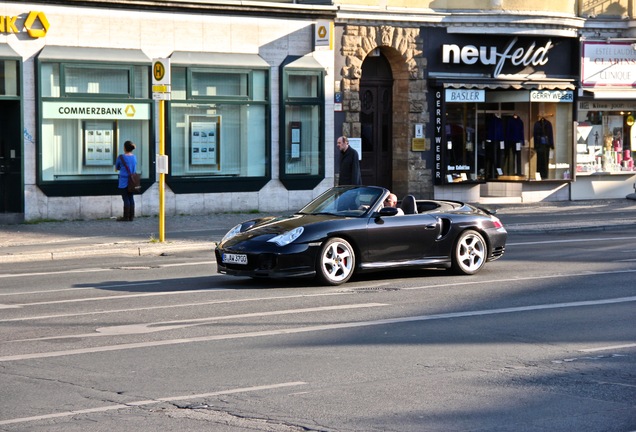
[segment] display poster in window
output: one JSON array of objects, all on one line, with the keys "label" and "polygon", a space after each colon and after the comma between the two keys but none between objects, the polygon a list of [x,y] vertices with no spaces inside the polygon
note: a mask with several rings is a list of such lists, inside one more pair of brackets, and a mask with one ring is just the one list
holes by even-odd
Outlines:
[{"label": "display poster in window", "polygon": [[357,151],[359,158],[359,160],[362,160],[362,138],[355,138],[351,137],[347,140],[349,141],[349,145]]},{"label": "display poster in window", "polygon": [[292,160],[296,160],[300,159],[301,141],[301,122],[290,122],[290,146],[291,144],[290,153],[290,157]]},{"label": "display poster in window", "polygon": [[220,116],[209,117],[209,121],[190,121],[190,163],[197,166],[204,165],[213,165],[218,167],[219,161],[219,146]]},{"label": "display poster in window", "polygon": [[115,123],[110,121],[99,122],[99,121],[93,122],[84,122],[83,128],[84,134],[84,164],[87,166],[112,166],[114,163]]}]

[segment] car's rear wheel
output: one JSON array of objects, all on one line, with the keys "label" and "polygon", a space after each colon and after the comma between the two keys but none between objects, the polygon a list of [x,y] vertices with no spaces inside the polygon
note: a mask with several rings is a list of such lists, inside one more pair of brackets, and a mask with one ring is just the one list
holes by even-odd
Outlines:
[{"label": "car's rear wheel", "polygon": [[469,275],[477,273],[483,267],[486,262],[487,256],[487,245],[482,235],[476,231],[472,230],[467,230],[462,233],[457,240],[453,251],[452,262],[452,268],[455,273]]},{"label": "car's rear wheel", "polygon": [[323,245],[320,251],[316,265],[316,272],[318,281],[324,284],[331,285],[339,285],[348,281],[353,274],[355,266],[355,254],[351,245],[345,239],[335,237],[327,240]]}]

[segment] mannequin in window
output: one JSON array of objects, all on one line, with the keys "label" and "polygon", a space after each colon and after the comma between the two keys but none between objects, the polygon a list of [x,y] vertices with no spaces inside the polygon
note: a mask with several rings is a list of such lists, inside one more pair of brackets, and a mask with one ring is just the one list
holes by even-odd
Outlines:
[{"label": "mannequin in window", "polygon": [[502,161],[503,151],[501,148],[501,144],[504,140],[504,131],[502,119],[497,115],[492,115],[487,118],[486,150],[486,175],[490,178],[495,178],[495,170]]},{"label": "mannequin in window", "polygon": [[542,179],[547,179],[548,177],[549,154],[551,149],[554,149],[553,128],[551,123],[542,116],[541,116],[539,120],[535,123],[533,131],[534,147],[537,154],[537,170],[540,174]]},{"label": "mannequin in window", "polygon": [[511,174],[514,170],[514,174],[518,176],[522,175],[521,164],[521,148],[524,143],[524,124],[520,117],[516,114],[507,119],[506,126],[505,136],[506,140],[506,158],[508,162],[506,164]]}]

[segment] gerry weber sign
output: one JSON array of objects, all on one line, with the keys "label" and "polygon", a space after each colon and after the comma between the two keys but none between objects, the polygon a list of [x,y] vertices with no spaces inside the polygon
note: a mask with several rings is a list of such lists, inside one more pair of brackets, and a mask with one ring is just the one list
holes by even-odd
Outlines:
[{"label": "gerry weber sign", "polygon": [[547,64],[549,59],[548,55],[551,48],[554,46],[550,39],[543,46],[537,46],[537,42],[533,42],[527,47],[517,46],[518,38],[514,37],[502,50],[495,46],[485,46],[465,45],[461,47],[456,44],[444,44],[442,47],[442,63],[447,64],[451,63],[456,64],[473,65],[479,62],[483,65],[490,65],[494,66],[493,77],[498,78],[507,62],[514,66],[542,66]]}]

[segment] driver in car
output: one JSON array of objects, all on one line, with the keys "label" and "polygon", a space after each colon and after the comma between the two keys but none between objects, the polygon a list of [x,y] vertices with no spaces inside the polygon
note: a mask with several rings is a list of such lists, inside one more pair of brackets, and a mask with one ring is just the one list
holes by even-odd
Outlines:
[{"label": "driver in car", "polygon": [[383,207],[392,207],[397,208],[398,211],[397,216],[404,215],[404,213],[402,209],[398,207],[397,206],[397,197],[394,193],[390,193],[385,200],[384,203]]}]

